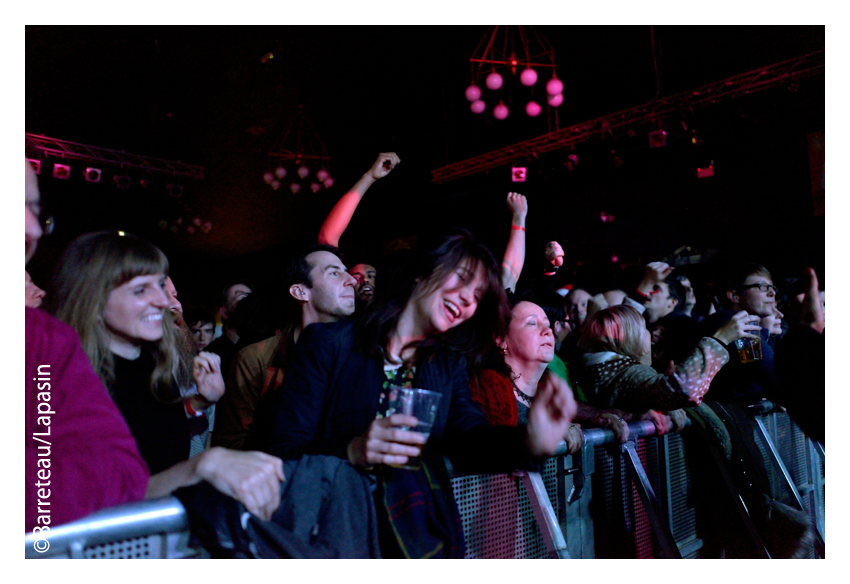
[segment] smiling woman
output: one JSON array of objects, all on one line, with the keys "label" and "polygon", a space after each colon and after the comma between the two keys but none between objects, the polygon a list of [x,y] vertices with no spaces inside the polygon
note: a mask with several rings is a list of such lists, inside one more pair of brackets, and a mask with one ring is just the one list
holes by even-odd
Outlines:
[{"label": "smiling woman", "polygon": [[[66,249],[58,275],[56,295],[57,316],[75,329],[81,340],[83,349],[127,422],[141,454],[151,473],[145,497],[159,497],[206,479],[222,492],[236,497],[252,512],[263,518],[269,518],[280,500],[279,481],[283,480],[282,461],[262,453],[229,451],[221,448],[209,449],[189,460],[189,448],[192,435],[201,431],[198,422],[206,422],[191,409],[189,399],[184,400],[174,379],[176,352],[175,336],[176,331],[169,307],[172,301],[166,296],[167,258],[157,247],[137,237],[110,232],[98,232],[80,236]],[[214,402],[224,390],[218,357],[207,352],[195,357],[192,373],[200,395]]]}]

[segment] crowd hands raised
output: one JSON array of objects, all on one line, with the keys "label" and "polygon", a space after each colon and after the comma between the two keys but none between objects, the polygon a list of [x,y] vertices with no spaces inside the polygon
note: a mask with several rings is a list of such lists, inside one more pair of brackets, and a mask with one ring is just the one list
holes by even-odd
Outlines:
[{"label": "crowd hands raised", "polygon": [[[279,293],[267,294],[246,281],[226,283],[219,311],[224,333],[211,343],[212,310],[188,309],[186,323],[165,255],[150,242],[103,231],[76,239],[61,260],[50,311],[78,335],[86,362],[73,365],[88,371],[78,382],[98,407],[115,417],[115,405],[124,423],[116,430],[109,420],[65,421],[73,434],[90,439],[104,433],[96,465],[109,464],[112,473],[99,487],[108,491],[71,507],[76,514],[54,518],[54,525],[120,502],[164,496],[204,480],[264,521],[273,518],[285,491],[284,461],[316,456],[334,456],[378,480],[385,498],[375,503],[380,517],[385,505],[421,483],[420,471],[395,468],[419,457],[423,468],[442,477],[443,455],[463,470],[493,472],[536,468],[564,442],[569,454],[582,450],[584,427],[610,429],[620,444],[629,440],[629,421],[651,420],[658,435],[682,430],[689,421],[684,408],[697,408],[706,399],[751,401],[781,394],[774,386],[753,388],[747,371],[732,347],[736,340],[761,338],[770,357],[761,365],[776,386],[772,354],[791,323],[823,335],[824,319],[815,272],[806,272],[799,294],[789,296],[780,313],[769,271],[754,264],[739,267],[715,292],[701,316],[695,312],[697,294],[690,280],[663,262],[649,262],[637,283],[608,291],[563,279],[565,249],[555,240],[546,244],[538,267],[525,270],[528,202],[520,193],[508,192],[509,238],[500,265],[491,252],[464,231],[427,242],[378,281],[379,257],[349,266],[338,244],[363,197],[376,182],[389,176],[402,160],[394,153],[381,153],[367,172],[336,204],[320,230],[317,242],[290,261]],[[388,382],[438,391],[444,396],[430,437],[414,431],[418,421],[413,416],[387,411]],[[43,344],[68,330],[34,308],[27,308],[27,379]],[[27,261],[41,236],[36,177],[27,165]],[[381,539],[383,557],[405,556],[408,544]],[[27,306],[39,306],[44,295],[27,276]],[[34,494],[27,485],[27,532],[36,525]],[[68,485],[62,497],[84,498],[89,485]],[[450,485],[428,495],[452,502]],[[28,381],[27,408],[34,410],[38,399]],[[37,461],[28,444],[27,471]],[[28,435],[36,422],[28,412]]]}]

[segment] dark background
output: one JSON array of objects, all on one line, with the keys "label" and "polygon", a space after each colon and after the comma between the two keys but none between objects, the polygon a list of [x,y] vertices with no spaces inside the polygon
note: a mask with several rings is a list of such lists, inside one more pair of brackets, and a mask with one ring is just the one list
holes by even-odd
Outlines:
[{"label": "dark background", "polygon": [[[522,110],[530,90],[514,91],[509,119],[499,122],[489,113],[473,115],[463,94],[472,77],[469,59],[489,30],[486,26],[421,27],[401,26],[365,27],[26,27],[26,132],[205,167],[205,179],[179,181],[185,188],[179,203],[165,193],[165,179],[155,177],[148,188],[139,186],[140,173],[119,171],[134,178],[131,189],[116,190],[111,177],[119,169],[106,167],[100,184],[85,183],[78,161],[68,182],[52,179],[49,164],[40,179],[44,202],[56,216],[57,231],[43,241],[29,269],[37,283],[47,285],[60,252],[75,235],[95,229],[123,229],[152,240],[168,254],[183,301],[214,303],[218,286],[235,274],[268,281],[279,273],[288,252],[315,239],[320,225],[337,199],[366,171],[380,151],[397,151],[403,163],[370,190],[340,242],[350,261],[375,261],[392,241],[452,225],[467,227],[500,257],[507,240],[509,217],[504,201],[507,191],[516,190],[528,196],[528,269],[546,242],[556,238],[565,248],[568,268],[583,277],[624,285],[644,263],[665,257],[683,245],[717,251],[715,258],[738,257],[762,262],[779,278],[813,265],[824,282],[824,215],[814,215],[807,136],[824,130],[824,76],[819,75],[658,120],[655,126],[637,126],[576,145],[521,162],[530,170],[527,183],[511,183],[508,166],[438,185],[430,180],[433,169],[575,124],[824,48],[824,27],[536,26],[554,49],[558,76],[565,83],[563,106],[530,119]],[[336,185],[317,194],[269,189],[261,175],[271,167],[267,156],[300,106],[332,158],[329,168]],[[213,222],[210,233],[172,233],[157,224],[187,212]],[[648,148],[647,133],[661,126],[668,132],[665,148]],[[714,160],[715,177],[697,180],[696,168]],[[542,104],[547,72],[540,68],[536,99]],[[580,157],[572,172],[564,164],[569,153]],[[601,223],[600,211],[615,215],[615,223]],[[264,64],[260,58],[270,51],[275,57]],[[695,131],[703,143],[690,143]]]}]

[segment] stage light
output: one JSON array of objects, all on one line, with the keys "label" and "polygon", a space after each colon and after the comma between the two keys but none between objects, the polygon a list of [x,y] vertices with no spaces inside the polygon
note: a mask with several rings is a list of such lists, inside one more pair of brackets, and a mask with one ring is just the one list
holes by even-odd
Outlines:
[{"label": "stage light", "polygon": [[87,167],[84,173],[84,177],[87,182],[98,183],[100,182],[102,171],[99,169],[91,167]]},{"label": "stage light", "polygon": [[563,82],[554,77],[548,81],[546,85],[547,95],[554,95],[562,93],[564,87]]},{"label": "stage light", "polygon": [[323,185],[324,185],[326,189],[328,189],[332,187],[334,183],[333,177],[329,177],[323,181]]},{"label": "stage light", "polygon": [[512,167],[511,172],[511,178],[512,182],[525,182],[527,178],[527,167]]},{"label": "stage light", "polygon": [[485,84],[489,89],[494,91],[502,88],[503,80],[500,74],[496,72],[491,72],[486,78]]},{"label": "stage light", "polygon": [[317,179],[321,182],[325,181],[330,176],[327,170],[323,169],[320,169],[316,174]]},{"label": "stage light", "polygon": [[212,223],[210,221],[206,221],[201,228],[204,233],[209,233],[213,227]]},{"label": "stage light", "polygon": [[471,111],[476,114],[482,114],[486,109],[486,103],[481,100],[477,100],[472,102],[470,106]]},{"label": "stage light", "polygon": [[282,179],[286,177],[287,173],[286,167],[280,166],[275,169],[275,175],[278,179]]},{"label": "stage light", "polygon": [[173,184],[167,184],[167,191],[169,195],[175,198],[179,198],[182,196],[183,188],[181,185]]},{"label": "stage light", "polygon": [[662,147],[666,145],[666,132],[663,130],[656,130],[648,133],[649,145],[652,148]]},{"label": "stage light", "polygon": [[538,116],[541,112],[541,106],[537,104],[537,103],[533,101],[529,101],[526,107],[526,112],[530,117],[534,117]]},{"label": "stage light", "polygon": [[271,183],[274,179],[275,178],[273,173],[269,171],[268,171],[263,174],[263,179],[267,184],[271,184]]},{"label": "stage light", "polygon": [[70,166],[62,164],[54,164],[53,169],[53,177],[57,179],[68,180],[70,176]]},{"label": "stage light", "polygon": [[554,95],[548,95],[547,100],[548,104],[553,107],[557,107],[561,105],[564,99],[562,92]]},{"label": "stage light", "polygon": [[309,168],[306,166],[302,166],[298,168],[297,173],[299,177],[303,179],[307,177],[309,174]]},{"label": "stage light", "polygon": [[697,167],[697,177],[699,179],[712,177],[714,176],[713,163],[706,167]]},{"label": "stage light", "polygon": [[272,180],[270,183],[271,188],[276,191],[281,186],[281,182],[277,180]]},{"label": "stage light", "polygon": [[523,85],[530,87],[534,85],[538,81],[538,76],[536,72],[531,68],[526,68],[520,75],[520,80]]},{"label": "stage light", "polygon": [[313,182],[310,184],[310,188],[313,193],[317,193],[322,187],[321,183]]},{"label": "stage light", "polygon": [[291,183],[290,185],[290,189],[293,194],[297,194],[301,189],[301,185],[298,183]]},{"label": "stage light", "polygon": [[36,175],[40,174],[41,165],[41,161],[40,160],[27,158],[27,162],[29,162],[33,169]]},{"label": "stage light", "polygon": [[123,189],[127,189],[130,187],[131,181],[130,177],[125,175],[114,175],[113,178],[116,188]]},{"label": "stage light", "polygon": [[465,89],[465,96],[468,101],[473,102],[479,100],[481,96],[481,89],[475,85],[471,85]]},{"label": "stage light", "polygon": [[503,120],[507,118],[509,114],[508,108],[504,104],[500,102],[494,109],[493,113],[495,118],[499,120]]}]

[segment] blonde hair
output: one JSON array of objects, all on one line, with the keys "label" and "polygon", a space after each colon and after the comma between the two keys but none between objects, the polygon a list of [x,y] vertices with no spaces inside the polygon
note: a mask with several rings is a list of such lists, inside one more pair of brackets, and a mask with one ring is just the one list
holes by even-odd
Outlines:
[{"label": "blonde hair", "polygon": [[[131,235],[120,235],[116,232],[104,231],[82,235],[73,241],[63,255],[55,283],[54,303],[56,317],[70,325],[79,335],[83,349],[107,388],[111,388],[115,380],[113,355],[109,348],[109,335],[102,316],[110,294],[117,287],[140,275],[168,274],[169,263],[164,253],[151,243]],[[157,342],[147,343],[153,353],[156,365],[151,378],[151,390],[156,398],[165,403],[173,401],[171,389],[175,355],[175,328],[166,309],[163,319],[163,337]]]},{"label": "blonde hair", "polygon": [[598,352],[609,351],[639,359],[645,353],[642,343],[643,330],[646,326],[643,316],[633,307],[626,305],[619,305],[598,311],[585,321],[577,347],[581,352]]}]

